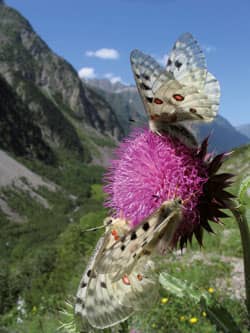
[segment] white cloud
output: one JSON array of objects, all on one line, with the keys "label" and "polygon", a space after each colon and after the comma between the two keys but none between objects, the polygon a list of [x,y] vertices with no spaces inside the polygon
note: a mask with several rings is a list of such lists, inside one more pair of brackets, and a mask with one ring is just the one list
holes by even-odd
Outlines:
[{"label": "white cloud", "polygon": [[79,78],[80,77],[82,79],[92,79],[96,77],[95,69],[91,67],[84,67],[82,68],[78,71]]},{"label": "white cloud", "polygon": [[118,51],[114,49],[102,48],[101,49],[94,51],[86,51],[85,55],[89,57],[95,57],[103,59],[118,59],[119,57],[120,56]]}]

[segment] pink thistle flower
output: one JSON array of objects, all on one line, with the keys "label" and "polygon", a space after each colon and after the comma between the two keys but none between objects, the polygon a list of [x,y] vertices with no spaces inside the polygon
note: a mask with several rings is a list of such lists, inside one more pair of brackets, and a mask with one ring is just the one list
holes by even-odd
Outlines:
[{"label": "pink thistle flower", "polygon": [[202,229],[213,232],[207,220],[219,222],[219,218],[228,216],[220,210],[229,206],[232,195],[223,189],[230,184],[231,174],[215,175],[226,155],[222,154],[213,158],[207,152],[207,141],[206,139],[198,150],[186,146],[177,139],[167,135],[160,136],[146,129],[138,129],[120,144],[115,157],[104,179],[107,184],[104,189],[107,194],[106,207],[111,208],[115,217],[121,216],[127,218],[131,223],[132,228],[152,213],[166,200],[170,200],[178,197],[183,200],[183,220],[176,234],[175,243],[179,240],[181,247],[195,235],[200,244],[202,244]]}]

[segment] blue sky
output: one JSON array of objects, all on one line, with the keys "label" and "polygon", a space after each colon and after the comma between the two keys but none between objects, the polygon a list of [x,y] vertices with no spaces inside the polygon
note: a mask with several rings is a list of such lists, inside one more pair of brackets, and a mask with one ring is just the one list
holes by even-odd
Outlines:
[{"label": "blue sky", "polygon": [[98,77],[110,76],[113,80],[120,79],[126,83],[133,83],[133,79],[129,61],[129,54],[132,49],[137,48],[160,59],[168,52],[179,35],[184,32],[191,32],[199,42],[205,51],[209,70],[219,79],[222,92],[220,113],[235,125],[250,123],[250,0],[73,0],[69,1],[61,0],[45,0],[41,1],[21,0],[6,0],[7,4],[17,9],[28,19],[36,31],[55,52],[63,57],[71,63],[77,71],[85,67],[81,73]]}]

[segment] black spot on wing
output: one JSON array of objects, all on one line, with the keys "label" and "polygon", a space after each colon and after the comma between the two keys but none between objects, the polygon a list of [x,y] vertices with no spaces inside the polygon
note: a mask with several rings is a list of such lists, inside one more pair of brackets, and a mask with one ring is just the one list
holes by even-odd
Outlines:
[{"label": "black spot on wing", "polygon": [[153,98],[149,97],[145,97],[148,102],[151,103],[153,102]]},{"label": "black spot on wing", "polygon": [[131,240],[135,240],[137,237],[136,232],[132,232],[131,236]]},{"label": "black spot on wing", "polygon": [[145,222],[142,227],[144,231],[147,231],[150,227],[149,223],[147,222]]},{"label": "black spot on wing", "polygon": [[146,74],[144,74],[142,75],[145,80],[149,80],[151,78]]},{"label": "black spot on wing", "polygon": [[102,288],[107,288],[107,287],[106,283],[102,281],[100,285],[101,285]]},{"label": "black spot on wing", "polygon": [[176,60],[175,63],[176,68],[179,70],[182,65],[182,63],[180,61]]},{"label": "black spot on wing", "polygon": [[123,251],[125,250],[125,245],[124,244],[120,247],[121,251]]},{"label": "black spot on wing", "polygon": [[89,278],[91,274],[91,270],[88,270],[87,275]]},{"label": "black spot on wing", "polygon": [[87,285],[87,284],[84,280],[81,284],[81,288],[85,288]]},{"label": "black spot on wing", "polygon": [[110,225],[113,221],[113,219],[111,219],[107,221],[107,225]]},{"label": "black spot on wing", "polygon": [[83,304],[83,302],[81,298],[77,297],[76,299],[76,303],[79,304]]},{"label": "black spot on wing", "polygon": [[197,110],[193,108],[190,108],[189,110],[191,113],[196,114],[197,112]]},{"label": "black spot on wing", "polygon": [[149,87],[143,83],[141,83],[140,86],[143,90],[150,90],[150,87]]}]

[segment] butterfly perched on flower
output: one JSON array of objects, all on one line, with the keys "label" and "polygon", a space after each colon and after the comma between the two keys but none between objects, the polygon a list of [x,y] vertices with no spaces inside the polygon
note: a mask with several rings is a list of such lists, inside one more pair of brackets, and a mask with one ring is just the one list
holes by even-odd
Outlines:
[{"label": "butterfly perched on flower", "polygon": [[207,71],[206,60],[204,55],[198,43],[190,33],[184,33],[175,43],[173,48],[168,57],[166,68],[164,68],[151,57],[138,50],[131,51],[131,64],[138,90],[149,118],[149,125],[151,130],[160,134],[165,131],[191,146],[195,144],[195,140],[190,132],[183,125],[183,121],[201,121],[208,122],[212,121],[218,112],[220,95],[220,88],[219,83],[215,77]]},{"label": "butterfly perched on flower", "polygon": [[138,226],[131,228],[126,220],[119,218],[106,218],[104,222],[106,229],[104,236],[100,238],[80,282],[76,296],[75,313],[79,315],[84,323],[87,321],[92,327],[99,328],[103,328],[115,325],[127,319],[131,314],[137,310],[145,308],[146,304],[151,305],[159,294],[151,273],[155,263],[150,259],[155,252],[165,253],[170,246],[174,235],[182,219],[182,202],[178,199],[173,200],[164,202],[155,212],[141,222]]}]

